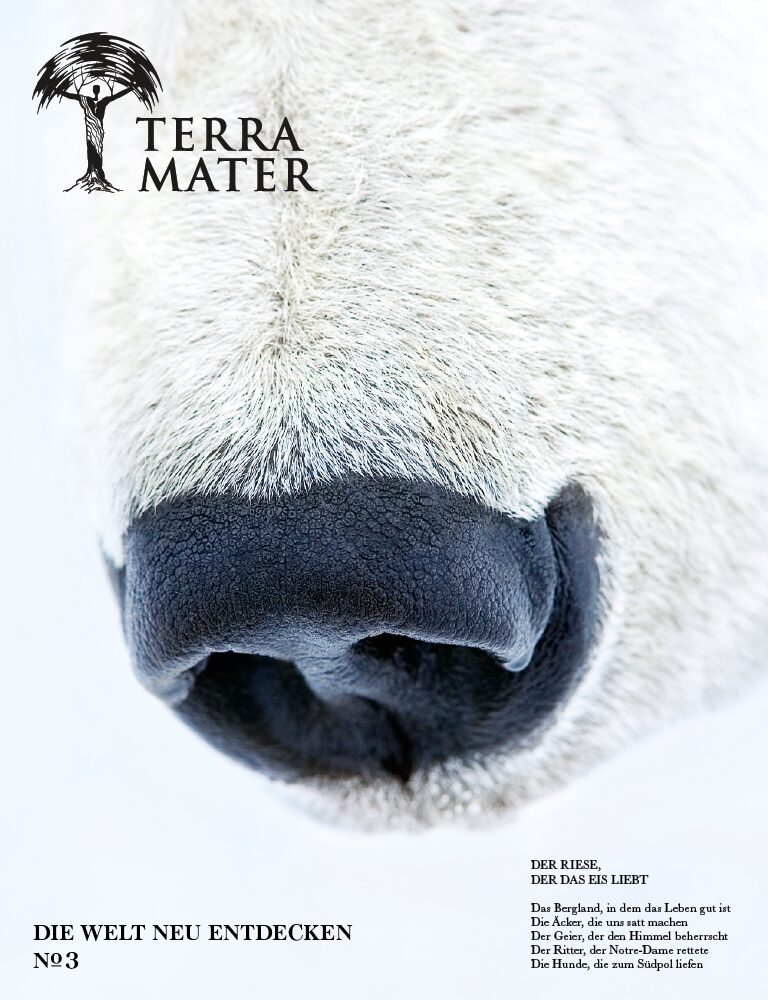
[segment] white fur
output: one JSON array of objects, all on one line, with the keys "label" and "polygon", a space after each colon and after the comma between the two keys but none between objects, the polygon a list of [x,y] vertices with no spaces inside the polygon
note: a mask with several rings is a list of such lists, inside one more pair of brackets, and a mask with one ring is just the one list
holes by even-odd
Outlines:
[{"label": "white fur", "polygon": [[[736,689],[765,658],[768,597],[766,339],[768,260],[766,12],[763,4],[722,0],[433,2],[188,0],[158,17],[141,6],[107,28],[144,44],[165,82],[159,114],[290,119],[319,193],[67,195],[112,231],[103,310],[85,335],[87,492],[106,551],[119,561],[122,534],[133,517],[163,500],[190,491],[271,495],[352,471],[434,479],[515,515],[536,516],[566,480],[580,480],[595,498],[603,530],[601,639],[581,688],[535,745],[509,757],[441,767],[416,777],[408,790],[358,781],[294,791],[319,812],[364,823],[421,824],[508,810],[570,778],[645,730]],[[106,175],[120,186],[138,188],[142,156],[132,123],[113,136],[107,121]]]}]

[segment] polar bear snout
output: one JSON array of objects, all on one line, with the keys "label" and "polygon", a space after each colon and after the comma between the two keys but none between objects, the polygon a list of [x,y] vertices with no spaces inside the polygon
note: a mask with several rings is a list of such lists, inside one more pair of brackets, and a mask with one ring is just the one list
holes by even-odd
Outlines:
[{"label": "polar bear snout", "polygon": [[515,519],[432,483],[353,477],[315,485],[301,494],[251,501],[233,496],[189,496],[167,502],[137,518],[126,535],[126,564],[119,577],[124,624],[135,668],[144,684],[174,707],[181,717],[219,748],[275,778],[358,775],[406,782],[415,768],[513,747],[553,716],[579,679],[593,638],[598,585],[596,563],[597,535],[588,498],[578,487],[567,487],[537,519]]}]

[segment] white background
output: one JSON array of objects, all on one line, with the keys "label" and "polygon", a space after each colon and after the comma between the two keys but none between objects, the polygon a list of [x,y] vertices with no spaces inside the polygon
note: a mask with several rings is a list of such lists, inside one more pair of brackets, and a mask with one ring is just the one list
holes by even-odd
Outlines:
[{"label": "white background", "polygon": [[[139,687],[131,674],[112,597],[91,531],[67,475],[67,435],[59,426],[60,346],[67,322],[63,257],[74,255],[86,274],[91,252],[61,227],[64,200],[86,196],[59,190],[79,175],[82,136],[61,106],[36,117],[30,96],[38,66],[63,39],[46,33],[44,9],[35,4],[5,19],[2,204],[2,479],[0,483],[2,658],[2,771],[0,991],[6,998],[267,997],[295,998],[548,997],[756,997],[764,995],[765,861],[768,827],[766,783],[768,689],[764,686],[725,711],[688,721],[634,749],[491,833],[440,830],[421,835],[358,835],[318,825],[282,805],[251,773],[212,751]],[[728,944],[716,944],[703,972],[534,972],[529,969],[529,917],[531,901],[590,902],[614,898],[631,902],[728,903],[734,914],[716,921],[732,935]],[[78,971],[33,971],[33,924],[45,922],[190,923],[352,922],[352,944],[110,943],[81,947]],[[596,857],[607,871],[649,873],[649,886],[639,889],[533,889],[529,884],[531,858]]]}]

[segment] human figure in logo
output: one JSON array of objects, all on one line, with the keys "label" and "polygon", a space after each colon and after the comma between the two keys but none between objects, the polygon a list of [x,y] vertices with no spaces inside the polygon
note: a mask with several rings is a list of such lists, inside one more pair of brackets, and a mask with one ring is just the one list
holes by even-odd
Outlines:
[{"label": "human figure in logo", "polygon": [[84,111],[86,126],[87,172],[66,191],[78,186],[89,187],[95,180],[99,182],[98,187],[116,190],[106,179],[103,169],[103,150],[104,130],[103,123],[105,111],[108,104],[131,92],[130,87],[99,99],[100,85],[96,84],[93,88],[93,97],[83,94],[66,92],[61,95],[69,99],[79,101]]},{"label": "human figure in logo", "polygon": [[[38,101],[38,111],[48,107],[52,101],[65,98],[79,102],[85,116],[87,152],[87,171],[68,190],[75,188],[89,192],[113,192],[118,190],[106,180],[103,164],[104,118],[107,105],[128,94],[133,94],[150,112],[157,101],[162,85],[154,67],[141,47],[127,39],[102,32],[90,32],[70,38],[40,69],[32,97]],[[109,81],[108,94],[101,98],[102,87],[95,80]],[[84,90],[85,81],[92,81],[92,95]]]}]

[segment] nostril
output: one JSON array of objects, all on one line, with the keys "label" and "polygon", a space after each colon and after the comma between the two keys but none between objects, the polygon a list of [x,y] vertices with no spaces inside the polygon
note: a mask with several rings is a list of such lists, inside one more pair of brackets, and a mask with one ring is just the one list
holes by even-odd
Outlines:
[{"label": "nostril", "polygon": [[318,656],[296,663],[265,656],[229,651],[212,653],[194,667],[194,681],[177,712],[216,744],[278,776],[291,777],[297,769],[308,775],[315,769],[335,773],[373,773],[380,770],[406,783],[416,765],[458,754],[488,749],[496,740],[493,723],[499,707],[499,696],[508,675],[497,656],[480,649],[428,642],[384,632],[355,642],[342,660],[336,657],[327,665]]},{"label": "nostril", "polygon": [[452,660],[459,657],[465,660],[475,660],[474,665],[480,669],[496,668],[514,671],[524,669],[530,658],[518,660],[512,666],[500,656],[483,649],[436,643],[431,643],[401,635],[384,633],[360,640],[353,648],[353,652],[369,658],[387,663],[405,672],[415,680],[429,667],[433,669],[440,662],[449,667]]},{"label": "nostril", "polygon": [[392,713],[386,713],[385,717],[393,737],[393,748],[380,759],[383,770],[404,784],[408,782],[413,772],[414,764],[413,744],[397,716]]},{"label": "nostril", "polygon": [[195,667],[195,683],[177,711],[185,721],[203,732],[211,743],[249,764],[258,759],[261,769],[274,777],[291,778],[301,773],[373,774],[380,770],[406,783],[413,771],[413,747],[410,739],[397,716],[372,699],[351,695],[329,701],[317,695],[294,664],[267,657],[226,651],[213,653]]},{"label": "nostril", "polygon": [[424,659],[422,653],[424,644],[404,636],[385,633],[362,639],[355,644],[353,651],[359,655],[366,656],[378,661],[392,663],[405,671],[412,677],[416,678]]},{"label": "nostril", "polygon": [[126,564],[120,587],[125,629],[136,669],[143,681],[214,745],[272,776],[290,779],[316,775],[389,775],[406,782],[414,769],[434,762],[504,749],[522,741],[553,714],[574,686],[590,648],[597,603],[597,534],[588,496],[576,486],[567,488],[533,521],[512,518],[432,484],[353,478],[315,486],[297,496],[253,502],[226,496],[180,498],[143,515],[126,535]]}]

